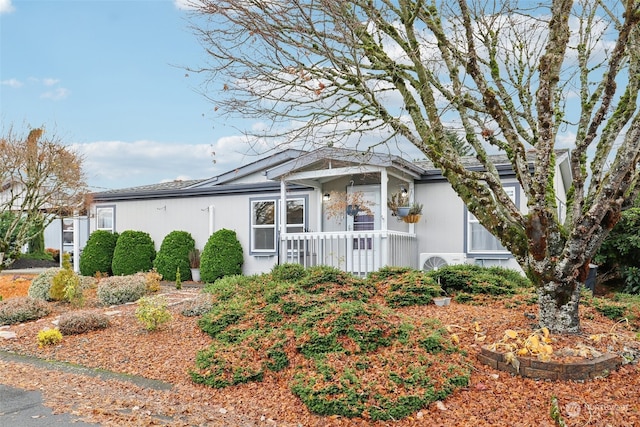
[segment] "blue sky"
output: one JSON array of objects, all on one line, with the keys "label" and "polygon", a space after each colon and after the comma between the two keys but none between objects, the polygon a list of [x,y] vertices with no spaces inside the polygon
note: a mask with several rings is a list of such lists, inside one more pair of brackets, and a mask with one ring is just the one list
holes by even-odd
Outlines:
[{"label": "blue sky", "polygon": [[96,190],[128,187],[176,179],[208,178],[257,158],[241,154],[248,149],[241,136],[242,123],[216,118],[212,104],[197,92],[201,83],[198,75],[184,71],[187,66],[196,67],[206,62],[206,56],[197,39],[188,28],[188,12],[175,0],[0,0],[0,124],[5,128],[11,125],[20,130],[43,125],[84,156],[84,168],[90,185]]}]

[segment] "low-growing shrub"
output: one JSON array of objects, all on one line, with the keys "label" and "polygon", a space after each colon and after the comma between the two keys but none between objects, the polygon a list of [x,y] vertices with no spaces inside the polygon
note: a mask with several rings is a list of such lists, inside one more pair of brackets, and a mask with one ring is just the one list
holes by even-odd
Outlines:
[{"label": "low-growing shrub", "polygon": [[51,312],[48,306],[44,301],[28,297],[15,297],[0,302],[0,325],[8,325],[39,319],[48,315]]},{"label": "low-growing shrub", "polygon": [[289,281],[296,282],[300,280],[306,276],[306,271],[303,265],[299,264],[291,263],[287,263],[274,266],[271,272],[273,279],[279,281]]},{"label": "low-growing shrub", "polygon": [[383,295],[388,305],[393,308],[406,306],[419,305],[425,305],[431,303],[433,298],[441,295],[443,291],[433,278],[421,271],[406,269],[396,269],[394,273],[379,271],[378,274],[372,273],[368,279]]},{"label": "low-growing shrub", "polygon": [[38,336],[37,337],[40,348],[41,347],[52,345],[55,345],[61,342],[63,338],[62,334],[58,328],[50,329],[47,328],[38,332]]},{"label": "low-growing shrub", "polygon": [[75,335],[97,330],[104,329],[110,325],[109,316],[101,312],[93,310],[85,310],[83,311],[73,311],[62,314],[59,319],[58,328],[63,335]]},{"label": "low-growing shrub", "polygon": [[50,268],[45,270],[33,279],[28,290],[28,296],[32,298],[44,301],[51,301],[50,290],[53,283],[53,279],[62,269],[55,267],[57,268]]},{"label": "low-growing shrub", "polygon": [[606,317],[613,320],[617,320],[624,317],[626,311],[626,307],[620,305],[614,304],[604,304],[596,306],[596,310],[598,311]]},{"label": "low-growing shrub", "polygon": [[184,303],[184,305],[181,311],[181,315],[188,317],[194,317],[203,315],[209,312],[213,307],[213,298],[211,294],[201,293],[195,298]]},{"label": "low-growing shrub", "polygon": [[515,283],[512,281],[519,273],[507,269],[496,267],[491,267],[487,268],[476,265],[463,264],[461,265],[449,265],[427,273],[434,278],[448,294],[463,292],[474,294],[501,295],[513,295],[516,291],[517,287],[526,286],[526,282],[520,276]]},{"label": "low-growing shrub", "polygon": [[105,278],[100,281],[98,285],[97,294],[98,299],[101,304],[106,306],[122,304],[135,301],[144,296],[147,290],[147,286],[144,274],[139,275],[127,276],[114,276]]},{"label": "low-growing shrub", "polygon": [[142,323],[147,331],[155,331],[159,327],[172,319],[171,314],[168,309],[168,303],[165,297],[158,295],[157,296],[145,297],[141,298],[138,302],[138,306],[135,312],[136,317],[140,323]]}]

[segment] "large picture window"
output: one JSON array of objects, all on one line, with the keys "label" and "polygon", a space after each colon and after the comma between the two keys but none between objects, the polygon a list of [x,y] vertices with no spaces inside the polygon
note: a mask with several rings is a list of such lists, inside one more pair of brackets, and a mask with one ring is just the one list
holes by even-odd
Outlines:
[{"label": "large picture window", "polygon": [[[255,254],[274,254],[277,252],[278,220],[278,198],[272,199],[255,199],[251,200],[251,252]],[[290,233],[303,232],[306,228],[306,198],[293,198],[287,200],[287,226],[286,231]]]},{"label": "large picture window", "polygon": [[[490,233],[478,220],[472,213],[467,211],[467,249],[469,253],[498,254],[508,254],[509,252],[500,242],[497,238]],[[517,206],[517,195],[515,186],[505,186],[504,190]]]},{"label": "large picture window", "polygon": [[115,225],[115,206],[109,206],[105,207],[96,207],[96,230],[104,230],[114,232],[115,230],[114,223]]}]

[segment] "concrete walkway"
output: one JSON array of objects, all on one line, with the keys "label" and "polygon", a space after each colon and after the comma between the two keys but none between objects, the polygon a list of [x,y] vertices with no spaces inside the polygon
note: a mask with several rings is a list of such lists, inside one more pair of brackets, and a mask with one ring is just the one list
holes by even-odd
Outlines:
[{"label": "concrete walkway", "polygon": [[0,427],[10,427],[14,426],[18,427],[69,426],[97,426],[100,424],[92,424],[81,421],[78,418],[68,414],[53,414],[50,408],[44,406],[43,401],[42,393],[38,391],[30,391],[0,384]]},{"label": "concrete walkway", "polygon": [[[93,426],[100,425],[79,421],[79,418],[69,414],[53,414],[50,408],[44,406],[42,393],[38,391],[31,391],[0,384],[0,427],[71,426]],[[28,364],[35,368],[56,370],[93,377],[99,377],[106,380],[111,379],[130,382],[138,386],[158,390],[168,390],[172,388],[172,384],[139,376],[120,373],[57,361],[41,359],[36,357],[17,354],[0,350],[0,360]]]}]

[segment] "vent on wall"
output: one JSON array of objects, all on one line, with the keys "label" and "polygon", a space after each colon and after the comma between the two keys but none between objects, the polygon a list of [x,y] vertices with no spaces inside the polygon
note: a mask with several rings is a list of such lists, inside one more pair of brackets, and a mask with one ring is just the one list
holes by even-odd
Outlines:
[{"label": "vent on wall", "polygon": [[428,271],[444,267],[444,266],[451,265],[462,264],[466,263],[466,258],[465,254],[461,253],[420,253],[420,266],[423,271]]}]

